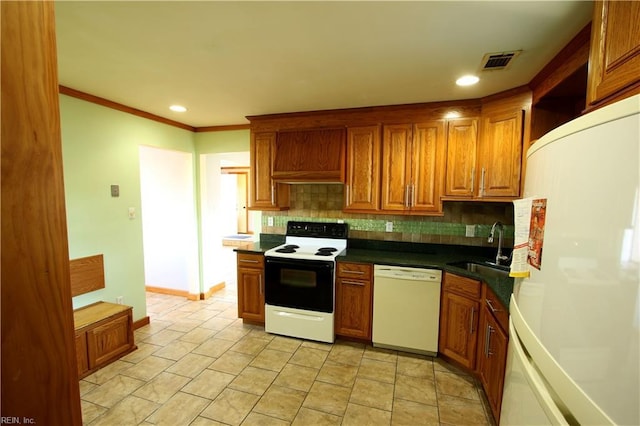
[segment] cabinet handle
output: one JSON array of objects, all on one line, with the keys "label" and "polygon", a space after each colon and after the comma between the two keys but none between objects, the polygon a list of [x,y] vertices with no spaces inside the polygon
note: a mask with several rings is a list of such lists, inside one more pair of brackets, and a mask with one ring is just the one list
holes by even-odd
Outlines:
[{"label": "cabinet handle", "polygon": [[350,270],[345,270],[347,269],[343,270],[342,269],[341,273],[350,274],[364,275],[366,273],[362,271]]},{"label": "cabinet handle", "polygon": [[363,288],[366,284],[362,282],[347,280],[341,280],[341,283],[344,284],[352,285],[363,286]]},{"label": "cabinet handle", "polygon": [[415,189],[415,184],[412,184],[411,187],[411,205],[412,207],[416,205],[415,198],[416,200]]},{"label": "cabinet handle", "polygon": [[405,185],[404,203],[405,207],[408,208],[409,206],[409,185]]},{"label": "cabinet handle", "polygon": [[480,197],[484,197],[485,189],[485,169],[483,166],[481,173],[481,181],[480,185],[479,194]]},{"label": "cabinet handle", "polygon": [[471,309],[470,322],[470,334],[473,334],[474,332],[474,323],[475,311],[475,307],[472,307]]},{"label": "cabinet handle", "polygon": [[485,348],[484,353],[485,351],[485,357],[487,358],[493,354],[490,350],[490,343],[491,335],[494,331],[493,327],[489,325],[487,325],[487,327],[485,331]]},{"label": "cabinet handle", "polygon": [[470,190],[471,194],[473,194],[475,189],[475,168],[472,168],[471,173],[471,186]]},{"label": "cabinet handle", "polygon": [[274,205],[275,205],[275,184],[272,183],[271,188],[271,204]]},{"label": "cabinet handle", "polygon": [[240,262],[247,263],[252,263],[256,264],[260,262],[256,260],[254,260],[240,259]]},{"label": "cabinet handle", "polygon": [[486,304],[487,304],[490,309],[492,313],[499,312],[500,310],[495,308],[492,303],[491,300],[487,299],[485,299]]}]

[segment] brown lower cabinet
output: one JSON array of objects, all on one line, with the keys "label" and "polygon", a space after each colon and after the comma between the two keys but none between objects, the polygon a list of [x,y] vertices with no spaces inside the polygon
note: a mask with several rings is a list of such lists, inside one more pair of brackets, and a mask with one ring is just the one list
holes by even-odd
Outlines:
[{"label": "brown lower cabinet", "polygon": [[480,380],[484,389],[495,420],[499,422],[505,373],[508,339],[508,313],[502,307],[493,293],[488,286],[484,284],[482,297],[483,305],[480,315],[479,340],[477,359],[477,368]]},{"label": "brown lower cabinet", "polygon": [[337,262],[335,297],[335,334],[340,336],[367,340],[371,340],[372,332],[372,311],[373,301],[372,264],[343,262]]},{"label": "brown lower cabinet", "polygon": [[439,346],[439,352],[446,358],[476,374],[480,379],[496,423],[499,422],[506,362],[508,339],[508,313],[488,286],[480,281],[445,272],[441,300],[441,312]]},{"label": "brown lower cabinet", "polygon": [[237,260],[238,317],[253,322],[264,324],[265,320],[264,271],[264,255],[261,253],[256,254],[248,253],[237,253]]},{"label": "brown lower cabinet", "polygon": [[79,378],[83,378],[128,353],[136,349],[133,334],[132,307],[124,305],[114,304],[106,302],[98,302],[91,305],[78,309],[74,313],[76,356]]},{"label": "brown lower cabinet", "polygon": [[476,280],[451,274],[445,272],[442,286],[439,345],[439,352],[469,370],[475,370],[476,362],[476,353],[478,330],[481,282]]}]

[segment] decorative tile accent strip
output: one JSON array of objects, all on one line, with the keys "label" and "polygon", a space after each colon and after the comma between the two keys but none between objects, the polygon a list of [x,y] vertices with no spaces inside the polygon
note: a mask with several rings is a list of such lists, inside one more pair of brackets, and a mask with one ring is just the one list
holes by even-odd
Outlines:
[{"label": "decorative tile accent strip", "polygon": [[[487,240],[492,224],[497,220],[505,224],[504,245],[511,248],[513,240],[513,205],[509,202],[502,203],[476,202],[445,202],[443,216],[419,216],[356,214],[343,212],[343,185],[331,184],[297,184],[291,186],[290,203],[290,210],[281,212],[264,212],[262,216],[262,229],[264,233],[285,234],[288,220],[324,222],[335,222],[340,219],[349,225],[350,235],[354,238],[376,240],[435,243],[476,246],[497,246],[497,242],[489,244]],[[467,225],[475,225],[475,237],[465,237]],[[386,232],[387,221],[393,222],[393,232]],[[273,217],[273,226],[268,226],[268,217]]]},{"label": "decorative tile accent strip", "polygon": [[[441,222],[432,222],[427,220],[422,221],[410,220],[405,221],[401,220],[393,220],[393,233],[403,233],[460,236],[465,236],[466,228],[468,224]],[[386,222],[391,220],[381,215],[381,219],[369,219],[329,217],[293,216],[272,216],[274,221],[273,226],[285,228],[288,221],[306,221],[335,223],[340,219],[349,225],[349,229],[355,231],[378,232],[385,232]],[[475,237],[488,237],[492,225],[475,224]],[[514,228],[512,225],[505,225],[505,231],[504,238],[513,238]],[[268,226],[268,217],[272,213],[265,213],[262,217],[262,225],[264,229]]]}]

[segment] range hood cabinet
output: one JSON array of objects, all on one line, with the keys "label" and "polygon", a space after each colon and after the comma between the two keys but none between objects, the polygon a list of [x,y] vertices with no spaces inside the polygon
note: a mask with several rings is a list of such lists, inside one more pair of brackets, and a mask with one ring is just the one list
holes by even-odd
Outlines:
[{"label": "range hood cabinet", "polygon": [[271,178],[275,181],[281,183],[345,183],[345,164],[346,132],[345,128],[331,129],[283,131],[278,132],[275,144],[272,173]]}]

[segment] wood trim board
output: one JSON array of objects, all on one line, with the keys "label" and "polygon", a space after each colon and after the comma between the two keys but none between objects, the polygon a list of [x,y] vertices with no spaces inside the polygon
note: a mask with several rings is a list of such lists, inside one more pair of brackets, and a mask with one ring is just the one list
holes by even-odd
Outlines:
[{"label": "wood trim board", "polygon": [[69,264],[70,268],[71,292],[72,297],[105,288],[104,267],[103,254],[74,259],[70,260]]}]

